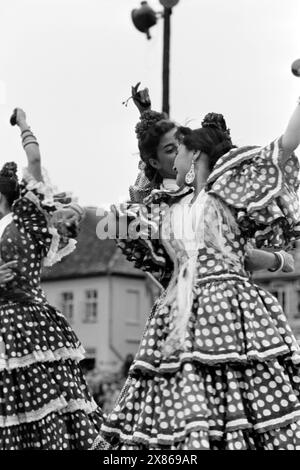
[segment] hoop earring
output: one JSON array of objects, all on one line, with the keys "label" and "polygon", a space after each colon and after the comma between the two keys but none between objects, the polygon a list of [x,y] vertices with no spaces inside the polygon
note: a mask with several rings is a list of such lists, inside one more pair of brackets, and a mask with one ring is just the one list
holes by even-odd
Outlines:
[{"label": "hoop earring", "polygon": [[190,169],[186,175],[185,176],[185,182],[187,185],[191,185],[195,179],[194,160],[191,165]]}]

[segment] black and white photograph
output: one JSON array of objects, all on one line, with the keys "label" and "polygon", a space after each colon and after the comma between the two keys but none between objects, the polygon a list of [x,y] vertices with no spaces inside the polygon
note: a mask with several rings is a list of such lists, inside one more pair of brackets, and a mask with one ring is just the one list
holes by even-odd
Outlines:
[{"label": "black and white photograph", "polygon": [[87,450],[100,463],[133,467],[139,464],[201,464],[198,451],[300,450],[300,162],[300,0],[0,0],[0,451]]}]

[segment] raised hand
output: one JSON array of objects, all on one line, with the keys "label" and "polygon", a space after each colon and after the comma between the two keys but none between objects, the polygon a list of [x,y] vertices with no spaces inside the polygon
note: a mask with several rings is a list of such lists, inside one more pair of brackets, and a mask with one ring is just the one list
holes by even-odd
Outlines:
[{"label": "raised hand", "polygon": [[26,115],[24,111],[20,108],[15,108],[11,117],[10,120],[11,125],[19,125],[26,122]]}]

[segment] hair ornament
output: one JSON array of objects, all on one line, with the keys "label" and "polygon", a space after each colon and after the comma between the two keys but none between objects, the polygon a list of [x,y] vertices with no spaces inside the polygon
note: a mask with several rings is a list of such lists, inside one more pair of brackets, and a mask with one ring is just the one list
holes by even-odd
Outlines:
[{"label": "hair ornament", "polygon": [[2,178],[6,178],[13,179],[17,180],[17,164],[14,162],[6,162],[0,171],[0,177]]}]

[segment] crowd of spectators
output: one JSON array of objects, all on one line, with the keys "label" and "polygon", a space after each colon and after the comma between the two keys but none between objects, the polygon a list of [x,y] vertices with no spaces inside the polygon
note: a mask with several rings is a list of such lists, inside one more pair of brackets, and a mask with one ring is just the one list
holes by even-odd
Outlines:
[{"label": "crowd of spectators", "polygon": [[86,372],[86,378],[92,394],[96,402],[101,408],[104,413],[109,413],[112,409],[123,387],[133,360],[133,356],[129,353],[125,359],[119,372],[111,373],[102,373],[96,369],[91,370]]}]

